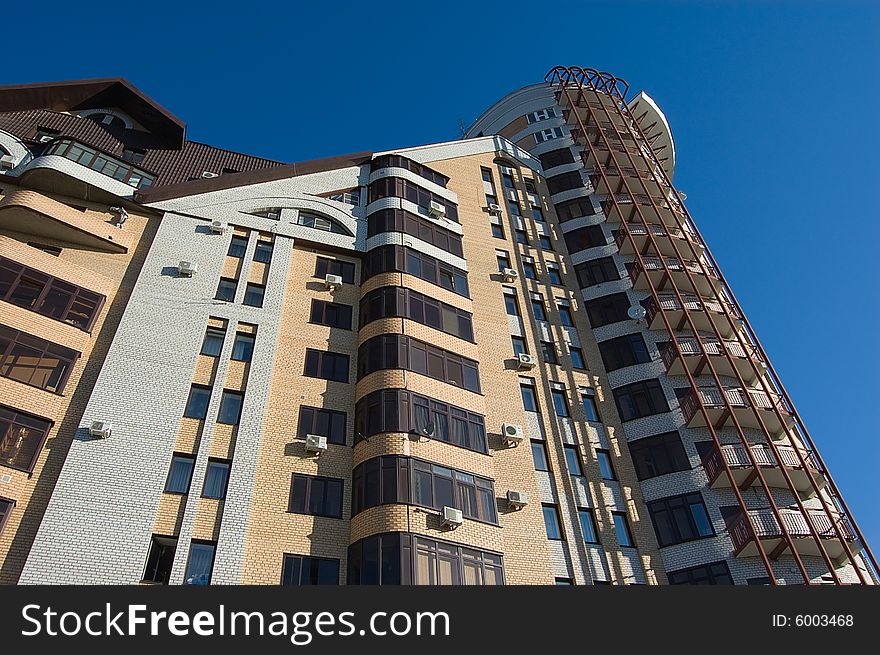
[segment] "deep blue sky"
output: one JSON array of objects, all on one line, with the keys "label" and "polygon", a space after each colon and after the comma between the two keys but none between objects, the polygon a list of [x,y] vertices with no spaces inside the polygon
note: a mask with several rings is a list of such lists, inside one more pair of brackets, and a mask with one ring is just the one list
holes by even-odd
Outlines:
[{"label": "deep blue sky", "polygon": [[539,81],[553,64],[582,65],[610,71],[656,98],[671,123],[678,154],[675,182],[688,194],[690,208],[807,423],[816,442],[871,544],[880,550],[877,423],[880,419],[877,274],[880,117],[878,82],[880,4],[868,2],[627,2],[509,2],[423,3],[278,3],[281,9],[248,2],[245,14],[225,13],[221,4],[176,2],[98,8],[80,4],[41,5],[41,16],[17,2],[4,9],[4,29],[5,62],[0,84],[122,75],[187,122],[189,138],[289,162],[365,150],[380,150],[452,139],[497,98],[521,86]]}]

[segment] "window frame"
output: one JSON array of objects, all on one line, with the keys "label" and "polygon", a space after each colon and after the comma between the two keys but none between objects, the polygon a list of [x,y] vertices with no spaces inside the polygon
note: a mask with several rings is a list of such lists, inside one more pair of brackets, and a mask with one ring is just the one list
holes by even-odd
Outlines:
[{"label": "window frame", "polygon": [[[343,519],[345,484],[344,479],[325,476],[303,474],[294,472],[291,476],[291,483],[287,513],[316,516],[339,519]],[[330,487],[329,483],[338,484],[339,491],[338,496],[339,501],[338,512],[330,514],[325,506],[324,512],[311,511],[313,503],[313,487],[316,482],[320,482],[324,484],[322,503],[327,504]],[[303,510],[292,509],[294,505],[294,497],[295,481],[299,478],[303,478],[306,482],[303,501]]]},{"label": "window frame", "polygon": [[[348,425],[347,412],[325,408],[320,408],[307,405],[300,405],[297,424],[297,437],[303,439],[309,434],[313,434],[327,437],[328,444],[347,445]],[[327,429],[325,433],[320,430],[321,415],[326,415]],[[341,416],[342,429],[341,434],[335,432],[333,427],[338,425]]]}]

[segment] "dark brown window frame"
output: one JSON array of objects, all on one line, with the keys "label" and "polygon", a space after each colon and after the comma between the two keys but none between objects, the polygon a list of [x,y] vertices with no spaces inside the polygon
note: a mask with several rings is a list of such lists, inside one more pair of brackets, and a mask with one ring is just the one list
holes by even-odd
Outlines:
[{"label": "dark brown window frame", "polygon": [[341,276],[344,283],[350,284],[354,284],[355,280],[356,267],[353,262],[325,257],[319,256],[316,259],[316,265],[313,277],[324,280],[327,274],[333,274]]},{"label": "dark brown window frame", "polygon": [[[692,470],[691,463],[683,446],[679,432],[675,430],[654,435],[629,442],[628,446],[637,476],[640,481],[680,471]],[[657,464],[658,458],[656,454],[660,450],[670,466],[667,470],[661,470]]]},{"label": "dark brown window frame", "polygon": [[[658,545],[662,548],[700,540],[713,538],[717,535],[702,494],[698,491],[663,497],[645,504],[656,534]],[[699,527],[691,509],[694,505],[701,507],[711,534],[700,534]],[[658,527],[658,520],[657,516],[660,512],[669,517],[669,529],[676,533],[672,541],[662,538],[664,533]],[[682,508],[687,510],[686,514],[675,511]],[[685,524],[680,523],[678,519],[684,517]]]},{"label": "dark brown window frame", "polygon": [[450,178],[424,165],[413,160],[400,155],[392,154],[377,157],[371,161],[371,172],[390,167],[402,168],[411,171],[428,180],[445,188]]},{"label": "dark brown window frame", "polygon": [[390,176],[380,178],[370,183],[368,187],[368,204],[382,198],[393,197],[405,199],[424,209],[429,209],[432,202],[438,203],[444,206],[446,218],[457,223],[459,222],[458,208],[456,204],[437,194],[405,178]]},{"label": "dark brown window frame", "polygon": [[635,365],[650,363],[653,359],[643,336],[639,331],[599,342],[598,346],[603,363],[607,372],[616,370]]},{"label": "dark brown window frame", "polygon": [[614,262],[614,258],[609,256],[591,260],[577,264],[574,268],[580,289],[588,288],[605,282],[619,280],[621,279],[619,270]]},{"label": "dark brown window frame", "polygon": [[[289,496],[289,500],[287,512],[289,513],[341,519],[343,515],[345,484],[344,479],[325,476],[317,476],[298,473],[293,473],[291,477],[291,484]],[[339,502],[338,513],[324,513],[309,511],[312,504],[313,485],[317,480],[326,483],[339,483]],[[295,481],[299,478],[306,480],[305,494],[302,502],[304,509],[301,511],[292,509],[294,502],[294,489]],[[321,502],[327,504],[327,492],[330,488],[325,486],[324,497]]]},{"label": "dark brown window frame", "polygon": [[[298,416],[297,431],[298,438],[305,438],[309,433],[327,437],[329,444],[347,445],[347,413],[342,411],[323,408],[319,408],[301,404]],[[326,433],[318,430],[318,421],[321,414],[328,415],[327,423],[328,429]],[[339,421],[334,421],[334,417],[341,417],[342,427],[341,434],[334,433],[333,426]],[[307,419],[304,414],[308,415]]]},{"label": "dark brown window frame", "polygon": [[[727,561],[722,560],[718,561],[668,572],[667,575],[670,585],[695,584],[703,584],[694,582],[694,573],[705,572],[708,585],[720,585],[727,584],[734,585]],[[725,569],[724,573],[715,573],[712,567],[723,567]],[[727,578],[728,582],[716,582],[715,580],[724,578],[725,575]],[[682,575],[687,579],[680,579]]]},{"label": "dark brown window frame", "polygon": [[[371,250],[364,255],[362,270],[362,283],[380,273],[397,272],[409,274],[466,298],[470,298],[467,272],[412,248],[396,245],[385,245]],[[418,270],[412,265],[417,260]]]},{"label": "dark brown window frame", "polygon": [[[44,447],[50,431],[55,423],[51,420],[21,411],[4,405],[0,405],[0,425],[9,424],[0,434],[0,466],[4,466],[31,474]],[[36,443],[31,457],[24,466],[14,464],[13,460],[7,459],[9,455],[3,455],[4,447],[10,447],[12,438],[10,432],[17,425],[21,428],[26,428],[37,431],[35,439]],[[24,445],[25,439],[18,446]]]},{"label": "dark brown window frame", "polygon": [[370,214],[367,219],[367,239],[382,233],[399,233],[406,234],[458,257],[464,257],[461,236],[434,223],[420,216],[399,208],[390,208],[377,211]]},{"label": "dark brown window frame", "polygon": [[[621,386],[612,390],[620,418],[623,422],[669,412],[670,409],[662,387],[657,379],[647,379]],[[647,406],[644,414],[638,406],[644,402]],[[637,392],[639,396],[633,399],[633,392]],[[625,398],[628,405],[622,404]]]},{"label": "dark brown window frame", "polygon": [[[79,352],[52,342],[4,325],[0,325],[0,343],[7,338],[9,342],[5,349],[0,345],[0,376],[36,388],[58,395],[62,395],[75,363],[82,356]],[[27,366],[17,365],[15,369],[32,369],[31,380],[27,382],[23,380],[8,375],[7,370],[12,364],[5,360],[10,357],[15,346],[21,346],[40,352],[40,356],[35,365]],[[50,388],[46,385],[34,384],[32,379],[40,369],[40,365],[47,355],[55,358],[59,363],[66,363],[66,367],[59,376],[54,388]],[[52,348],[60,352],[51,353]],[[51,373],[47,378],[47,382],[51,377]]]},{"label": "dark brown window frame", "polygon": [[17,504],[16,500],[1,496],[0,497],[0,515],[0,534],[2,534],[3,530],[11,515],[13,510]]},{"label": "dark brown window frame", "polygon": [[[352,321],[353,307],[350,305],[322,300],[312,298],[309,316],[309,323],[350,331],[352,328]],[[331,322],[328,318],[328,308],[335,308],[337,319],[341,319],[335,322]]]},{"label": "dark brown window frame", "polygon": [[[338,558],[319,557],[312,555],[307,555],[284,553],[282,563],[281,586],[314,586],[320,583],[311,583],[303,584],[303,573],[306,568],[306,564],[314,562],[320,566],[321,563],[335,563],[336,575],[336,581],[332,584],[339,585],[339,578],[341,563]],[[288,563],[295,559],[299,559],[299,575],[296,583],[291,582],[287,582],[288,574]]]},{"label": "dark brown window frame", "polygon": [[570,254],[598,247],[602,247],[608,245],[605,235],[600,225],[588,225],[563,233],[563,237],[567,249]]},{"label": "dark brown window frame", "polygon": [[[396,317],[408,319],[475,344],[473,329],[473,317],[471,313],[405,287],[391,286],[383,286],[372,290],[363,296],[360,302],[359,320],[361,328],[376,320]],[[428,320],[429,308],[436,311],[437,322]]]},{"label": "dark brown window frame", "polygon": [[[323,351],[307,347],[306,352],[303,376],[318,379],[343,383],[349,383],[350,379],[350,356],[346,354],[329,351]],[[321,375],[324,362],[328,357],[340,362],[344,359],[345,365],[345,378],[337,377],[326,377]],[[309,367],[310,353],[317,353],[316,369],[314,373],[309,373]],[[335,362],[332,367],[335,374],[337,367]]]},{"label": "dark brown window frame", "polygon": [[[559,222],[562,223],[587,216],[592,216],[596,214],[595,209],[589,196],[582,196],[555,204],[554,206]],[[589,213],[579,213],[586,212],[588,209]]]},{"label": "dark brown window frame", "polygon": [[628,296],[625,292],[620,292],[593,299],[585,302],[584,307],[589,319],[592,328],[608,325],[629,319],[627,311],[632,306]]}]

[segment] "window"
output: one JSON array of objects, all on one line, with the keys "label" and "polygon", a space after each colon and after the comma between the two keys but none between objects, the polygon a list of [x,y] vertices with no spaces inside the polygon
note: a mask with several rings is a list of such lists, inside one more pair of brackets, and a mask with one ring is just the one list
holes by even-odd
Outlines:
[{"label": "window", "polygon": [[355,263],[338,260],[318,257],[316,261],[316,268],[314,277],[324,280],[328,274],[339,275],[342,279],[344,283],[353,284],[355,277]]},{"label": "window", "polygon": [[347,330],[351,330],[352,324],[352,306],[343,304],[334,303],[316,299],[312,299],[309,322],[321,325]]},{"label": "window", "polygon": [[766,576],[758,577],[750,578],[746,579],[747,586],[772,586],[772,582],[771,578]]},{"label": "window", "polygon": [[340,563],[338,559],[322,558],[311,556],[305,556],[284,554],[281,586],[339,585],[339,571]]},{"label": "window", "polygon": [[560,270],[558,266],[553,264],[547,264],[547,272],[550,283],[554,285],[561,285],[563,284],[560,273]]},{"label": "window", "polygon": [[415,432],[423,434],[427,431],[432,433],[432,439],[482,453],[488,452],[483,416],[436,400],[397,389],[388,389],[371,393],[359,400],[355,408],[355,441],[360,440],[381,432]]},{"label": "window", "polygon": [[569,352],[571,359],[573,368],[582,370],[586,370],[586,365],[585,365],[583,352],[581,348],[569,347]]},{"label": "window", "polygon": [[40,250],[56,257],[60,256],[60,255],[63,250],[60,246],[54,246],[37,242],[33,242],[29,241],[27,245]]},{"label": "window", "polygon": [[520,244],[528,245],[529,242],[527,234],[525,230],[517,229],[514,230],[515,236],[515,241]]},{"label": "window", "polygon": [[157,535],[152,535],[150,547],[142,581],[167,585],[172,571],[177,544],[177,538]]},{"label": "window", "polygon": [[724,560],[710,564],[673,571],[668,572],[668,580],[671,585],[687,584],[694,585],[733,585],[733,581],[727,564]]},{"label": "window", "polygon": [[31,473],[46,439],[52,422],[0,405],[0,464],[15,469]]},{"label": "window", "polygon": [[563,137],[565,135],[561,127],[555,127],[554,128],[546,129],[534,134],[537,145],[538,144],[551,140]]},{"label": "window", "polygon": [[288,512],[335,518],[342,518],[343,479],[297,474],[293,474],[292,478]]},{"label": "window", "polygon": [[233,236],[231,240],[227,255],[231,257],[240,258],[244,257],[247,249],[248,241],[247,237],[239,236]]},{"label": "window", "polygon": [[627,516],[625,512],[612,512],[612,516],[619,544],[622,547],[635,547],[635,545],[631,533]]},{"label": "window", "polygon": [[520,386],[524,409],[528,412],[538,412],[538,404],[534,386],[531,384],[521,383]]},{"label": "window", "polygon": [[347,417],[346,412],[306,406],[300,406],[297,436],[304,439],[308,434],[313,434],[326,437],[329,443],[346,445],[346,429]]},{"label": "window", "polygon": [[304,373],[305,376],[346,383],[349,381],[349,355],[307,348],[306,353]]},{"label": "window", "polygon": [[716,535],[713,528],[700,493],[692,493],[664,498],[647,504],[657,536],[659,545],[663,547]]},{"label": "window", "polygon": [[194,457],[191,455],[179,455],[175,454],[172,458],[171,465],[165,487],[165,493],[182,494],[188,494],[194,467]]},{"label": "window", "polygon": [[536,471],[549,471],[549,465],[544,442],[533,440],[531,443],[531,448],[534,466]]},{"label": "window", "polygon": [[506,311],[507,314],[513,316],[520,316],[520,310],[519,312],[518,302],[516,297],[515,292],[508,292],[505,290],[504,296]]},{"label": "window", "polygon": [[601,422],[601,418],[599,416],[595,402],[595,397],[593,393],[582,392],[581,395],[582,404],[587,420],[593,422]]},{"label": "window", "polygon": [[559,219],[560,223],[564,222],[585,216],[590,216],[596,214],[590,197],[580,197],[574,199],[565,201],[555,205],[556,212]]},{"label": "window", "polygon": [[[399,209],[386,209],[369,214],[367,233],[368,238],[384,232],[399,232],[407,234],[447,252],[459,257],[463,257],[462,237],[421,216]],[[493,199],[493,203],[497,204],[497,199]]]},{"label": "window", "polygon": [[585,542],[591,544],[597,544],[599,543],[593,510],[589,509],[582,509],[578,508],[578,515],[581,528],[582,536]]},{"label": "window", "polygon": [[491,223],[491,232],[493,237],[501,239],[504,239],[505,237],[503,229],[501,225],[496,223]]},{"label": "window", "polygon": [[578,451],[578,447],[574,445],[564,445],[564,452],[569,475],[574,476],[583,477],[583,472]]},{"label": "window", "polygon": [[507,252],[496,251],[496,258],[499,272],[503,272],[506,268],[512,268],[509,255]]},{"label": "window", "polygon": [[553,251],[552,243],[549,237],[545,234],[539,234],[539,244],[541,249],[547,251]]},{"label": "window", "polygon": [[431,377],[476,393],[480,393],[478,362],[412,338],[400,335],[381,335],[364,342],[360,347],[358,353],[358,380],[377,370],[400,368]]},{"label": "window", "polygon": [[256,216],[273,220],[280,220],[282,208],[263,208],[252,211],[246,213]]},{"label": "window", "polygon": [[246,287],[245,298],[244,296],[243,304],[256,307],[262,307],[265,293],[265,286],[253,283],[248,283]]},{"label": "window", "polygon": [[142,164],[147,152],[143,150],[131,148],[126,146],[123,150],[122,159],[127,162],[137,165]]},{"label": "window", "polygon": [[564,390],[556,389],[552,389],[551,394],[554,406],[555,412],[558,417],[566,418],[570,416],[570,414],[567,396]]},{"label": "window", "polygon": [[542,166],[545,171],[554,167],[570,163],[574,163],[575,160],[570,148],[566,147],[555,150],[549,151],[539,156]]},{"label": "window", "polygon": [[651,362],[651,357],[643,337],[640,333],[633,333],[598,343],[599,348],[606,370],[611,371],[632,365]]},{"label": "window", "polygon": [[226,460],[209,459],[202,494],[202,496],[208,498],[221,499],[225,498],[231,463]]},{"label": "window", "polygon": [[638,479],[643,480],[678,471],[689,470],[691,466],[677,431],[672,431],[633,441],[628,444]]},{"label": "window", "polygon": [[529,279],[536,280],[537,278],[537,274],[535,266],[532,261],[523,261],[522,265],[525,277]]},{"label": "window", "polygon": [[575,266],[575,272],[580,288],[587,288],[607,281],[620,280],[620,275],[612,257],[604,257],[579,264]]},{"label": "window", "polygon": [[375,289],[362,298],[360,308],[360,323],[361,327],[377,319],[398,316],[406,318],[469,341],[473,342],[472,314],[406,288],[389,286]]},{"label": "window", "polygon": [[665,396],[658,380],[652,379],[618,387],[613,391],[618,410],[623,422],[670,411]]},{"label": "window", "polygon": [[254,255],[254,261],[268,264],[271,262],[274,246],[272,242],[260,240],[256,245]]},{"label": "window", "polygon": [[532,216],[535,221],[541,223],[545,223],[545,218],[540,207],[536,205],[532,205],[531,209],[532,211]]},{"label": "window", "polygon": [[234,302],[237,288],[237,280],[226,278],[221,278],[219,283],[217,292],[214,299],[230,302]]},{"label": "window", "polygon": [[527,120],[528,124],[530,124],[551,118],[557,116],[555,108],[548,108],[540,110],[527,114]]},{"label": "window", "polygon": [[225,330],[221,328],[208,327],[204,338],[201,350],[201,354],[209,356],[216,357],[220,355],[225,337]]},{"label": "window", "polygon": [[553,365],[558,365],[559,362],[555,345],[554,343],[542,341],[541,344],[541,350],[545,363]]},{"label": "window", "polygon": [[574,327],[574,322],[570,307],[567,303],[567,301],[561,301],[557,298],[557,310],[559,314],[561,325],[568,327]]},{"label": "window", "polygon": [[383,197],[396,197],[405,199],[426,210],[430,208],[432,202],[437,202],[445,207],[446,217],[457,223],[459,219],[457,206],[443,197],[432,192],[406,179],[391,177],[384,177],[373,181],[369,186],[369,204]]},{"label": "window", "polygon": [[330,200],[341,202],[354,206],[360,206],[360,188],[354,188],[347,191],[342,191],[331,194],[327,196]]},{"label": "window", "polygon": [[469,297],[469,292],[466,272],[413,249],[399,246],[384,246],[370,250],[364,256],[363,281],[383,272],[404,272],[451,291],[464,297]]},{"label": "window", "polygon": [[255,339],[255,335],[247,333],[237,332],[236,335],[231,356],[231,360],[250,362],[252,358]]},{"label": "window", "polygon": [[564,578],[556,577],[554,584],[557,586],[570,586],[574,585],[574,584],[571,578]]},{"label": "window", "polygon": [[539,298],[532,297],[531,304],[535,320],[540,321],[547,321],[546,313],[543,300]]},{"label": "window", "polygon": [[607,240],[602,229],[599,225],[592,225],[583,227],[564,233],[563,237],[565,241],[567,249],[571,253],[595,247],[603,246],[607,245]]},{"label": "window", "polygon": [[[55,155],[63,157],[104,175],[115,179],[137,189],[144,189],[152,185],[154,181],[154,177],[124,162],[68,139],[62,139],[52,142],[42,154],[47,155]],[[39,128],[37,133],[36,140],[40,141],[42,136],[58,136],[58,131],[45,128]],[[119,119],[114,117],[110,120],[121,127],[125,124]]]},{"label": "window", "polygon": [[237,425],[240,418],[243,397],[241,392],[228,390],[223,390],[221,399],[220,410],[218,416],[217,422],[221,424]]},{"label": "window", "polygon": [[406,169],[440,186],[445,188],[448,182],[449,178],[442,174],[412,160],[400,155],[385,155],[374,159],[371,163],[371,172],[384,168],[393,167]]},{"label": "window", "polygon": [[570,190],[584,187],[583,179],[580,172],[576,170],[545,178],[549,194],[553,195]]},{"label": "window", "polygon": [[564,540],[564,539],[558,515],[558,511],[556,505],[547,504],[543,504],[542,507],[544,521],[546,530],[547,538],[551,540]]},{"label": "window", "polygon": [[613,469],[609,451],[605,449],[597,449],[596,452],[597,460],[602,478],[605,480],[616,480],[616,476]]},{"label": "window", "polygon": [[185,409],[184,416],[188,418],[193,418],[203,420],[206,418],[208,406],[211,394],[211,388],[199,385],[192,385]]},{"label": "window", "polygon": [[0,324],[0,375],[25,384],[58,394],[62,393],[74,363],[81,354],[73,350]]},{"label": "window", "polygon": [[4,258],[0,256],[0,299],[56,320],[64,322],[85,331],[91,330],[104,303],[105,297]]},{"label": "window", "polygon": [[296,224],[312,229],[337,234],[341,234],[353,236],[347,228],[335,220],[327,217],[300,211],[297,215]]},{"label": "window", "polygon": [[510,189],[516,189],[513,177],[511,173],[506,170],[502,166],[502,182],[504,187]]},{"label": "window", "polygon": [[486,168],[481,167],[481,173],[483,181],[491,183],[493,182],[492,174],[490,170]]},{"label": "window", "polygon": [[585,308],[589,318],[592,327],[595,328],[628,319],[628,311],[631,306],[630,302],[626,293],[616,293],[585,302]]},{"label": "window", "polygon": [[497,514],[493,480],[417,459],[399,456],[384,456],[370,459],[354,468],[352,480],[352,515],[371,507],[387,503],[399,503],[412,504],[439,510],[446,505],[460,509],[465,517],[479,521],[497,524]]},{"label": "window", "polygon": [[526,342],[524,338],[515,336],[511,336],[512,342],[514,355],[517,356],[521,354],[528,354]]},{"label": "window", "polygon": [[193,541],[191,545],[185,574],[184,585],[210,585],[216,545],[210,542],[199,542]]}]

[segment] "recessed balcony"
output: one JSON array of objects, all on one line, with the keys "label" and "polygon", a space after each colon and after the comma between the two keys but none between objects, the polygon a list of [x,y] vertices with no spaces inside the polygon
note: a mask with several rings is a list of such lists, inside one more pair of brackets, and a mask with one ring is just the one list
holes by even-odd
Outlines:
[{"label": "recessed balcony", "polygon": [[[768,485],[777,488],[786,488],[788,485],[782,470],[784,468],[796,489],[803,495],[814,495],[813,481],[820,490],[825,486],[825,480],[810,452],[800,449],[800,458],[794,447],[782,444],[774,445],[779,459],[767,443],[756,443],[749,446],[752,457]],[[709,480],[709,486],[713,488],[730,488],[731,482],[724,470],[724,462],[730,468],[736,485],[741,489],[759,485],[758,472],[752,463],[744,445],[740,443],[730,444],[722,444],[720,452],[713,442],[698,442],[697,446],[701,454],[702,464]]]},{"label": "recessed balcony", "polygon": [[640,303],[646,308],[646,320],[648,328],[654,330],[665,328],[664,317],[668,320],[673,330],[677,332],[690,327],[689,318],[699,332],[713,332],[713,323],[723,338],[727,339],[734,338],[740,328],[739,320],[735,308],[728,303],[726,313],[722,304],[713,299],[701,298],[691,294],[683,294],[684,308],[675,295],[662,293],[658,295],[660,302],[658,306],[653,297],[647,298]]},{"label": "recessed balcony", "polygon": [[675,227],[679,225],[678,221],[684,219],[685,214],[674,198],[670,200],[659,194],[653,194],[620,192],[613,194],[596,194],[608,223],[637,222],[646,221],[650,223],[661,223]]},{"label": "recessed balcony", "polygon": [[[723,392],[714,386],[698,387],[699,394],[695,394],[692,388],[676,389],[681,409],[688,427],[708,427],[706,417],[700,408],[704,408],[710,424],[717,429],[734,425],[733,418],[743,428],[761,430],[763,424],[771,437],[783,434],[794,427],[794,421],[783,398],[777,394],[770,396],[761,390],[751,389],[744,390],[738,387],[725,387]],[[782,418],[777,416],[777,409]]]},{"label": "recessed balcony", "polygon": [[762,371],[767,367],[755,348],[749,345],[745,348],[738,341],[728,340],[720,341],[713,336],[701,336],[699,340],[691,336],[680,336],[676,338],[682,356],[680,358],[672,340],[658,344],[661,356],[669,375],[685,375],[686,371],[695,377],[706,373],[709,361],[720,376],[731,377],[738,375],[748,384],[753,383],[759,378],[755,370]]},{"label": "recessed balcony", "polygon": [[698,253],[702,253],[704,248],[697,236],[681,228],[657,223],[651,223],[646,227],[641,223],[630,223],[626,226],[629,231],[630,238],[627,238],[627,230],[622,226],[613,231],[613,237],[621,255],[634,255],[636,251],[645,254],[652,248],[657,248],[662,256],[676,256],[676,246],[681,253],[690,253],[689,243],[695,247]]},{"label": "recessed balcony", "polygon": [[[802,556],[821,556],[820,543],[831,559],[840,566],[847,557],[845,543],[850,544],[850,549],[854,554],[860,549],[845,517],[837,512],[832,512],[831,519],[824,510],[808,509],[807,513],[819,537],[818,541],[814,538],[806,517],[798,510],[785,508],[778,510],[785,529],[792,538],[796,552]],[[791,554],[789,545],[783,536],[782,528],[770,508],[749,510],[747,514],[741,511],[727,522],[729,533],[733,542],[735,557],[754,557],[759,555],[757,541],[760,540],[770,559],[774,560],[785,554]],[[843,538],[838,537],[838,529]]]},{"label": "recessed balcony", "polygon": [[696,285],[696,292],[703,296],[710,296],[713,292],[713,284],[715,289],[720,288],[720,279],[714,268],[706,262],[701,263],[694,260],[680,260],[674,257],[662,257],[650,255],[642,257],[643,265],[638,260],[625,264],[634,289],[649,289],[652,285],[655,289],[663,290],[670,281],[679,289],[685,289],[689,291]]},{"label": "recessed balcony", "polygon": [[644,163],[640,166],[638,160],[635,165],[639,166],[638,170],[629,166],[620,166],[610,165],[602,167],[596,166],[587,169],[589,178],[595,192],[602,195],[625,192],[627,188],[643,190],[642,185],[643,181],[654,193],[661,194],[660,187],[657,179]]}]

